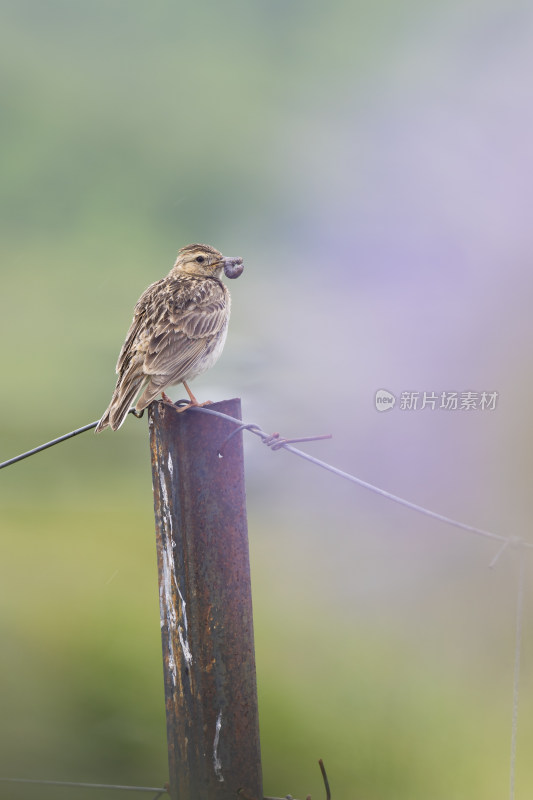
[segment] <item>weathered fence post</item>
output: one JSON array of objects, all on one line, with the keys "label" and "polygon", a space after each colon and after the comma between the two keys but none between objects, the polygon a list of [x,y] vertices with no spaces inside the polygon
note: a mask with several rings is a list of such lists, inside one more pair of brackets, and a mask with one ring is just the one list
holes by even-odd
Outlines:
[{"label": "weathered fence post", "polygon": [[[230,800],[239,796],[262,800],[262,788],[253,631],[242,444],[242,434],[233,436],[220,458],[216,450],[236,426],[218,417],[192,411],[181,413],[167,402],[152,403],[149,418],[157,544],[170,781],[170,793],[173,800]],[[239,398],[213,404],[211,408],[241,419]]]}]

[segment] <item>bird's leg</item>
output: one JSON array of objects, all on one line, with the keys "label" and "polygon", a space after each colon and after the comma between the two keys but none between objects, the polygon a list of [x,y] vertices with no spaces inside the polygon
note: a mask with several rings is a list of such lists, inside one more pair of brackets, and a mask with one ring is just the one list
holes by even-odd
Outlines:
[{"label": "bird's leg", "polygon": [[191,402],[191,405],[200,405],[197,400],[196,398],[190,389],[186,381],[182,381],[183,385],[185,389],[186,390]]},{"label": "bird's leg", "polygon": [[206,401],[203,403],[199,403],[196,398],[191,391],[186,381],[182,381],[183,385],[185,388],[190,399],[190,403],[184,406],[178,407],[178,412],[182,412],[193,406],[200,407],[210,404],[213,401]]},{"label": "bird's leg", "polygon": [[161,391],[161,396],[163,401],[173,405],[173,402],[169,396],[163,391],[162,393]]}]

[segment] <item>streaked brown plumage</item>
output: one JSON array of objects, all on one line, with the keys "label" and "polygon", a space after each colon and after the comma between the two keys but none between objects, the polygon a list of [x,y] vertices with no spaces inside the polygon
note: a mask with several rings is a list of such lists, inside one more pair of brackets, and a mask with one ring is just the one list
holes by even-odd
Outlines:
[{"label": "streaked brown plumage", "polygon": [[218,360],[225,342],[230,312],[230,293],[221,280],[222,272],[229,278],[236,278],[243,272],[242,258],[224,258],[219,251],[207,245],[193,244],[180,249],[175,264],[167,276],[148,287],[135,306],[134,317],[118,359],[116,370],[119,377],[109,406],[96,427],[97,433],[109,426],[115,431],[122,425],[136,397],[142,392],[135,406],[137,413],[145,408],[169,386],[183,383],[191,399],[191,405],[198,405],[186,383],[210,368]]}]

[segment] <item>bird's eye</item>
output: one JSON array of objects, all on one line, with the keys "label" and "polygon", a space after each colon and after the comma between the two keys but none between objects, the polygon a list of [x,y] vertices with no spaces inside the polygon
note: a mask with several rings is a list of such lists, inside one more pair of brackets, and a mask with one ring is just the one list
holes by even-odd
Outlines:
[{"label": "bird's eye", "polygon": [[205,259],[205,257],[200,255],[196,257],[197,264],[198,263],[204,263]]}]

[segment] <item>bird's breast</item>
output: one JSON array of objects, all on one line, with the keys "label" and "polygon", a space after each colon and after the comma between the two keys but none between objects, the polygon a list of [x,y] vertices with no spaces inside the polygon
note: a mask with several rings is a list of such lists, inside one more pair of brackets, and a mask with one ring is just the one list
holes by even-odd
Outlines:
[{"label": "bird's breast", "polygon": [[190,371],[184,379],[188,381],[193,379],[208,370],[217,362],[221,355],[226,340],[228,328],[228,320],[226,324],[210,342],[207,346],[202,356],[192,367]]}]

